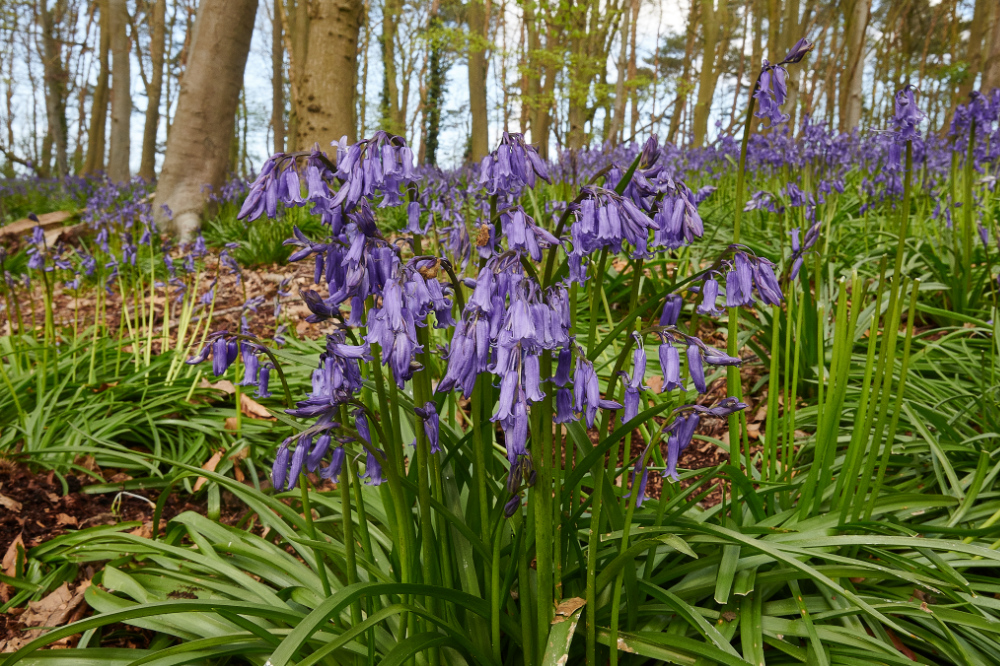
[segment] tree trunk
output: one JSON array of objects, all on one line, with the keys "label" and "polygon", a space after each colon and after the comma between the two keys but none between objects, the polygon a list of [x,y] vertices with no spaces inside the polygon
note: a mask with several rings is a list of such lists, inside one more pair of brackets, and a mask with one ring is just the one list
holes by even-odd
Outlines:
[{"label": "tree trunk", "polygon": [[382,44],[383,66],[382,120],[383,128],[395,134],[405,135],[405,120],[401,109],[396,66],[396,55],[395,51],[397,27],[400,9],[398,0],[384,0],[383,9],[383,21]]},{"label": "tree trunk", "polygon": [[110,33],[107,0],[98,0],[100,15],[100,36],[98,50],[99,70],[91,108],[91,113],[87,143],[87,154],[82,173],[93,174],[104,170],[105,146],[105,134],[109,93],[109,63]]},{"label": "tree trunk", "polygon": [[629,92],[631,107],[629,136],[635,136],[640,118],[638,104],[638,91],[636,86],[637,68],[637,27],[640,9],[640,0],[631,0],[630,47],[628,66],[627,81],[632,83]]},{"label": "tree trunk", "polygon": [[65,177],[68,172],[66,101],[66,87],[68,76],[63,63],[61,38],[59,32],[66,10],[65,0],[57,0],[51,9],[47,7],[47,0],[41,0],[38,10],[41,26],[43,49],[42,59],[45,83],[45,97],[48,132],[56,153],[56,171],[59,178]]},{"label": "tree trunk", "polygon": [[470,0],[467,10],[467,21],[470,34],[468,60],[468,77],[470,97],[471,132],[469,158],[473,161],[478,162],[489,153],[487,94],[486,87],[488,71],[488,63],[486,47],[488,17],[481,0]]},{"label": "tree trunk", "polygon": [[713,0],[702,0],[703,47],[702,52],[702,65],[699,80],[697,100],[694,111],[693,139],[695,146],[701,146],[706,138],[709,117],[720,67],[716,66],[715,60],[720,28],[724,22],[725,6],[725,0],[719,0],[719,8],[715,9]]},{"label": "tree trunk", "polygon": [[274,0],[273,5],[272,38],[271,50],[272,64],[272,115],[271,120],[273,136],[272,153],[279,153],[284,151],[284,105],[284,70],[283,66],[284,52],[282,38],[283,31],[282,10],[282,0]]},{"label": "tree trunk", "polygon": [[672,143],[676,143],[676,136],[681,127],[681,120],[684,114],[688,96],[690,92],[690,85],[688,81],[690,77],[690,63],[693,55],[699,20],[699,3],[691,1],[687,26],[687,35],[682,74],[676,85],[676,92],[678,99],[675,103],[674,113],[671,118],[667,141]]},{"label": "tree trunk", "polygon": [[613,114],[605,139],[617,144],[620,140],[620,135],[625,125],[624,119],[627,100],[625,82],[628,64],[629,26],[630,12],[622,12],[620,36],[620,46],[617,67],[617,78],[615,88]]},{"label": "tree trunk", "polygon": [[301,150],[310,150],[316,142],[323,151],[345,135],[349,143],[356,141],[355,100],[356,88],[355,73],[361,14],[361,0],[318,0],[313,4],[309,24],[307,57],[301,68],[303,73],[299,85],[299,93],[295,101],[298,120],[297,144]]},{"label": "tree trunk", "polygon": [[110,150],[108,162],[108,177],[116,183],[130,180],[130,124],[132,105],[130,90],[130,46],[126,28],[129,23],[126,0],[108,0],[109,16],[111,35],[112,68],[111,113]]},{"label": "tree trunk", "polygon": [[425,123],[425,160],[431,165],[437,165],[437,151],[439,143],[441,110],[445,88],[445,64],[443,60],[443,46],[441,37],[436,33],[440,28],[440,20],[435,1],[430,21],[430,50],[428,67],[427,96]]},{"label": "tree trunk", "polygon": [[994,88],[1000,87],[1000,8],[994,7],[990,32],[989,45],[989,49],[984,63],[983,72],[983,90],[988,91]]},{"label": "tree trunk", "polygon": [[844,111],[841,117],[841,131],[849,131],[860,123],[862,108],[865,36],[870,14],[871,0],[851,0],[847,15],[846,37],[847,65],[842,75],[844,83],[841,94]]},{"label": "tree trunk", "polygon": [[976,0],[974,10],[973,19],[969,29],[969,39],[967,49],[968,70],[958,92],[957,103],[967,103],[969,95],[975,87],[976,80],[981,69],[983,54],[983,42],[990,12],[988,2],[996,2],[996,0]]},{"label": "tree trunk", "polygon": [[[179,234],[182,240],[189,239],[197,227],[205,202],[204,186],[208,185],[217,190],[224,181],[235,124],[235,117],[254,25],[257,0],[202,0],[199,7],[187,67],[181,82],[173,130],[170,134],[156,194],[154,213],[161,228],[167,228]],[[168,206],[173,219],[169,221],[162,208]]]},{"label": "tree trunk", "polygon": [[152,71],[149,86],[147,90],[147,102],[139,176],[148,182],[155,178],[155,164],[160,102],[162,92],[165,39],[165,26],[166,0],[154,0],[153,11],[150,29],[151,33],[150,56]]}]

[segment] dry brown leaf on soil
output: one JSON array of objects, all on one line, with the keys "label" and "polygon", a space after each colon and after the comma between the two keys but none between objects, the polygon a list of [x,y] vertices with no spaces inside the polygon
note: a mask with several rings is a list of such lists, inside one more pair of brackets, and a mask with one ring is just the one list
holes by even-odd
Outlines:
[{"label": "dry brown leaf on soil", "polygon": [[0,494],[0,506],[14,513],[18,513],[21,511],[22,505],[21,503],[15,500],[4,495]]},{"label": "dry brown leaf on soil", "polygon": [[152,522],[144,522],[141,526],[129,532],[128,534],[141,537],[142,538],[147,538],[147,539],[152,537]]},{"label": "dry brown leaf on soil", "polygon": [[234,431],[238,430],[239,420],[235,417],[227,417],[224,422],[224,429],[230,431]]},{"label": "dry brown leaf on soil", "polygon": [[[84,581],[78,585],[74,591],[70,590],[68,584],[64,582],[61,586],[38,602],[29,602],[26,610],[18,619],[25,628],[36,627],[18,637],[10,639],[0,646],[1,652],[12,652],[45,633],[45,629],[63,626],[77,620],[85,612],[84,595],[91,581]],[[69,646],[69,636],[48,647],[53,648],[64,648]]]},{"label": "dry brown leaf on soil", "polygon": [[244,393],[240,395],[241,408],[241,412],[248,417],[255,419],[275,421],[277,420],[264,406],[254,400]]},{"label": "dry brown leaf on soil", "polygon": [[[214,472],[219,463],[224,455],[223,451],[216,451],[206,463],[201,466],[202,469],[209,472]],[[208,480],[204,477],[198,477],[194,486],[194,491],[197,492]]]},{"label": "dry brown leaf on soil", "polygon": [[14,577],[16,570],[16,565],[18,554],[18,547],[23,552],[25,548],[22,531],[14,540],[9,547],[2,561],[2,567],[5,575],[9,577]]},{"label": "dry brown leaf on soil", "polygon": [[209,382],[208,380],[203,378],[199,384],[199,388],[208,388],[222,391],[229,395],[235,394],[236,389],[234,384],[228,380],[223,380],[213,383]]},{"label": "dry brown leaf on soil", "polygon": [[57,525],[62,526],[69,526],[67,525],[78,526],[78,521],[76,517],[69,515],[65,513],[60,513],[56,515]]}]

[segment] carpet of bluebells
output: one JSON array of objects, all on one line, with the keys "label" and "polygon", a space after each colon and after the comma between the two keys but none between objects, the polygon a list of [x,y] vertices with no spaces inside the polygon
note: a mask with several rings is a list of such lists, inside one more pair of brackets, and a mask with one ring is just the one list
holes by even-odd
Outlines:
[{"label": "carpet of bluebells", "polygon": [[[10,640],[0,664],[619,664],[1000,664],[1000,426],[997,331],[1000,90],[973,94],[944,133],[927,130],[914,89],[900,90],[890,127],[841,134],[808,119],[791,133],[782,112],[786,71],[812,48],[803,42],[779,65],[765,65],[753,97],[762,124],[740,144],[728,135],[698,150],[658,142],[597,147],[544,161],[522,135],[506,132],[483,162],[451,171],[416,165],[405,139],[381,131],[356,144],[271,156],[250,183],[235,180],[210,197],[214,213],[194,241],[179,244],[153,225],[152,183],[113,184],[99,178],[0,183],[4,222],[68,208],[79,218],[73,235],[36,228],[2,238],[0,455],[34,469],[85,479],[86,489],[156,505],[152,521],[73,529],[49,541],[11,545],[4,560],[2,611],[32,606],[66,582],[88,609],[71,623]],[[204,500],[204,509],[160,519],[170,495]],[[110,640],[121,624],[146,630],[147,644],[121,648]],[[126,473],[117,482],[96,476],[87,462]],[[235,520],[221,520],[223,505],[240,507]]]}]

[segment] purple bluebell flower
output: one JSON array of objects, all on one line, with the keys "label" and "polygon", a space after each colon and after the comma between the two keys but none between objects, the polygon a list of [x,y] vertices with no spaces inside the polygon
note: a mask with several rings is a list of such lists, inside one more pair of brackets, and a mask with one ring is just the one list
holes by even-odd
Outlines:
[{"label": "purple bluebell flower", "polygon": [[263,399],[266,398],[271,397],[271,393],[269,390],[269,385],[270,373],[273,367],[271,363],[265,363],[260,366],[257,385],[256,397]]},{"label": "purple bluebell flower", "polygon": [[700,422],[700,415],[696,413],[684,413],[676,417],[663,431],[669,433],[667,445],[667,455],[665,475],[675,482],[679,480],[676,467],[680,455],[688,446]]},{"label": "purple bluebell flower", "polygon": [[686,353],[688,364],[688,371],[698,393],[705,393],[707,389],[705,382],[703,363],[701,350],[696,344],[689,344]]},{"label": "purple bluebell flower", "polygon": [[479,184],[491,195],[502,194],[506,196],[517,196],[525,186],[534,188],[536,176],[548,182],[549,178],[547,168],[543,160],[539,157],[535,148],[526,143],[522,134],[504,131],[496,150],[484,157],[479,166]]},{"label": "purple bluebell flower", "polygon": [[701,288],[702,298],[702,303],[695,309],[698,313],[711,316],[718,316],[723,311],[716,307],[716,304],[719,292],[719,285],[717,280],[713,277],[709,277],[703,283]]},{"label": "purple bluebell flower", "polygon": [[338,446],[332,451],[330,463],[327,467],[321,469],[320,474],[321,478],[328,479],[335,479],[339,478],[346,456],[346,452],[343,446]]},{"label": "purple bluebell flower", "polygon": [[897,92],[895,98],[895,109],[892,122],[894,127],[896,137],[903,142],[915,140],[921,136],[917,127],[926,117],[917,105],[915,97],[916,89],[909,85],[905,87]]},{"label": "purple bluebell flower", "polygon": [[669,336],[664,336],[663,341],[658,350],[659,359],[663,376],[663,386],[660,393],[676,389],[686,390],[683,383],[680,372],[680,361],[678,349],[669,341]]},{"label": "purple bluebell flower", "polygon": [[440,452],[440,418],[434,402],[428,400],[422,408],[418,407],[414,408],[414,412],[423,420],[423,427],[430,446],[430,453],[434,454]]},{"label": "purple bluebell flower", "polygon": [[678,320],[683,306],[683,298],[678,294],[670,294],[666,297],[659,321],[659,326],[675,326]]}]

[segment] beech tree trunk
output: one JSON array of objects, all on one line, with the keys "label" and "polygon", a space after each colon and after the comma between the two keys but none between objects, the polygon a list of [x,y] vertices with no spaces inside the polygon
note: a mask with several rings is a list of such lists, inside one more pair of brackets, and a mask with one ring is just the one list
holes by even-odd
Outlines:
[{"label": "beech tree trunk", "polygon": [[699,80],[697,100],[694,110],[693,138],[695,146],[701,146],[706,138],[708,122],[723,55],[719,55],[720,62],[716,65],[716,54],[720,30],[725,22],[726,10],[725,0],[720,0],[717,9],[713,0],[702,0],[703,47],[702,52],[702,65]]},{"label": "beech tree trunk", "polygon": [[[181,82],[176,111],[155,198],[154,213],[158,225],[179,235],[182,241],[189,239],[197,228],[205,203],[204,185],[209,185],[217,190],[224,182],[230,146],[235,129],[235,119],[257,8],[257,0],[202,0],[198,10],[187,66]],[[171,221],[162,209],[163,204],[168,206],[172,216]]]},{"label": "beech tree trunk", "polygon": [[630,12],[624,11],[622,13],[618,62],[617,63],[617,78],[615,86],[615,92],[613,114],[610,125],[605,138],[617,144],[625,125],[624,119],[627,99],[625,83],[628,67],[628,57]]},{"label": "beech tree trunk", "polygon": [[283,33],[282,8],[281,0],[273,0],[272,51],[272,115],[271,120],[273,135],[273,153],[279,153],[284,151],[284,103],[284,89],[283,82],[284,74],[283,63],[284,51],[282,39]]},{"label": "beech tree trunk", "polygon": [[994,88],[1000,87],[1000,8],[994,7],[990,31],[989,44],[989,49],[984,63],[983,74],[983,86],[984,91],[988,91]]},{"label": "beech tree trunk", "polygon": [[700,3],[692,1],[690,6],[686,32],[687,36],[682,74],[677,83],[677,94],[678,98],[675,102],[668,133],[667,142],[676,143],[676,137],[681,125],[681,121],[691,89],[688,81],[690,74],[690,63],[694,50],[697,31],[699,9]]},{"label": "beech tree trunk", "polygon": [[299,93],[295,101],[298,124],[297,144],[301,150],[310,150],[315,142],[325,151],[345,135],[350,143],[356,141],[355,100],[355,75],[357,60],[357,44],[360,28],[361,0],[318,0],[311,6],[307,52],[299,85]]},{"label": "beech tree trunk", "polygon": [[967,50],[968,69],[964,80],[959,88],[957,102],[966,104],[969,95],[975,87],[976,80],[981,69],[983,57],[983,41],[987,31],[990,9],[987,2],[994,2],[998,0],[975,0],[973,20],[969,28],[969,38]]},{"label": "beech tree trunk", "polygon": [[437,165],[437,151],[439,144],[441,111],[445,89],[445,64],[443,60],[443,45],[437,31],[440,27],[440,18],[438,14],[438,4],[435,0],[432,6],[430,22],[431,40],[428,66],[427,83],[425,126],[424,159],[431,165]]},{"label": "beech tree trunk", "polygon": [[66,98],[68,76],[63,61],[60,27],[67,9],[65,0],[57,0],[52,8],[47,7],[47,0],[41,0],[38,6],[38,14],[41,27],[43,52],[42,56],[45,85],[45,97],[48,132],[55,149],[57,177],[62,178],[68,174]]},{"label": "beech tree trunk", "polygon": [[130,125],[132,106],[130,90],[131,79],[130,62],[130,45],[127,33],[128,17],[126,0],[108,0],[112,58],[111,123],[108,175],[112,181],[121,182],[130,180]]},{"label": "beech tree trunk", "polygon": [[[630,47],[630,52],[628,64],[627,81],[634,84],[637,76],[637,27],[640,9],[640,0],[631,0]],[[638,92],[636,86],[632,85],[629,91],[629,96],[631,104],[630,130],[629,134],[634,137],[636,133],[639,121]]]},{"label": "beech tree trunk", "polygon": [[98,50],[99,70],[91,107],[91,112],[87,143],[87,153],[82,172],[88,174],[98,173],[104,169],[105,161],[105,136],[109,95],[109,63],[110,33],[107,0],[99,0],[98,4],[100,15],[100,34]]},{"label": "beech tree trunk", "polygon": [[398,0],[385,0],[383,10],[382,50],[383,62],[383,88],[381,104],[383,128],[395,134],[401,135],[405,134],[405,123],[404,114],[401,109],[396,64],[396,40],[397,26],[400,10]]},{"label": "beech tree trunk", "polygon": [[467,19],[470,36],[468,59],[468,77],[470,100],[471,130],[469,158],[476,163],[489,153],[487,94],[486,87],[488,71],[488,62],[486,50],[487,28],[488,17],[481,0],[470,0],[467,9]]},{"label": "beech tree trunk", "polygon": [[846,43],[847,49],[847,66],[841,76],[844,83],[841,94],[841,98],[844,110],[841,116],[841,131],[848,131],[860,123],[862,108],[865,36],[870,14],[871,0],[849,0],[847,11]]},{"label": "beech tree trunk", "polygon": [[166,0],[154,0],[153,10],[150,25],[151,36],[150,55],[152,71],[147,92],[147,102],[139,176],[148,182],[155,178],[155,163],[158,125],[160,115],[159,110],[162,91],[165,38],[165,24]]}]

